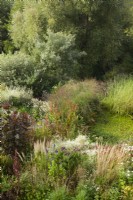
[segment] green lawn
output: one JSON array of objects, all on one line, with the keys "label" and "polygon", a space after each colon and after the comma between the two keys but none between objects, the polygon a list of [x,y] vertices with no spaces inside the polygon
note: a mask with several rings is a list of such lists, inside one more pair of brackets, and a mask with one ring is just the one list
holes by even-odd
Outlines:
[{"label": "green lawn", "polygon": [[123,142],[129,142],[133,143],[133,118],[132,118],[129,116],[121,116],[112,114],[106,111],[102,115],[101,114],[97,120],[96,124],[91,128],[90,133],[92,139],[94,135],[100,137],[102,137],[104,142],[114,143]]}]

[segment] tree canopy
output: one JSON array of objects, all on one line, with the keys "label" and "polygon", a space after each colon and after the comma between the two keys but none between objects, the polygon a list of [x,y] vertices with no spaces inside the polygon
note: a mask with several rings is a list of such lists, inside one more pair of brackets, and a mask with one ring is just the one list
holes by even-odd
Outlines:
[{"label": "tree canopy", "polygon": [[[87,0],[58,0],[54,1],[48,0],[14,0],[12,8],[8,0],[4,1],[0,0],[1,3],[4,9],[0,16],[1,16],[2,25],[1,32],[2,50],[5,43],[10,37],[12,41],[12,46],[14,46],[17,51],[21,51],[35,58],[38,63],[38,66],[44,66],[41,68],[46,69],[44,73],[52,74],[56,77],[57,72],[63,77],[72,78],[76,77],[83,79],[90,77],[94,77],[101,79],[114,76],[118,73],[133,73],[133,4],[132,0]],[[57,82],[61,80],[58,75],[59,80]]]},{"label": "tree canopy", "polygon": [[7,47],[8,48],[9,43],[10,39],[8,38],[10,38],[8,32],[8,27],[10,12],[12,5],[13,1],[11,0],[0,0],[0,52],[1,54],[4,50],[5,52]]}]

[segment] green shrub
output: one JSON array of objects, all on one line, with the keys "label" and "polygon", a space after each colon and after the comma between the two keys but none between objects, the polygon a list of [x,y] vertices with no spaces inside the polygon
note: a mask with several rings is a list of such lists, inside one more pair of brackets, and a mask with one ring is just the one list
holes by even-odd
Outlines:
[{"label": "green shrub", "polygon": [[61,185],[65,185],[66,187],[71,188],[72,186],[72,189],[76,187],[77,183],[77,178],[78,178],[77,174],[77,170],[79,165],[81,162],[81,155],[77,152],[65,150],[63,149],[64,150],[60,149],[62,150],[56,150],[55,153],[53,153],[49,155],[50,161],[48,166],[48,170],[49,178],[51,179],[51,183],[52,185],[53,183],[55,188],[61,186]]},{"label": "green shrub", "polygon": [[35,56],[39,63],[41,63],[39,73],[35,82],[33,86],[35,94],[39,96],[41,96],[44,90],[51,91],[52,87],[60,82],[64,82],[69,80],[72,78],[77,78],[77,76],[79,69],[80,65],[79,61],[81,57],[85,54],[84,52],[80,52],[76,47],[75,42],[75,36],[69,33],[70,34],[63,32],[52,32],[51,30],[47,30],[47,32],[44,36],[40,41],[38,40],[36,44],[33,52]]},{"label": "green shrub", "polygon": [[55,190],[52,192],[51,193],[48,198],[48,200],[70,200],[70,198],[67,191],[64,187],[60,187],[62,188],[57,188],[59,189]]},{"label": "green shrub", "polygon": [[132,76],[130,77],[123,77],[116,79],[112,82],[108,84],[107,93],[105,97],[102,101],[102,103],[112,111],[121,115],[128,114],[133,114],[133,78]]},{"label": "green shrub", "polygon": [[1,198],[2,200],[4,199],[8,199],[12,200],[16,199],[17,195],[17,185],[15,181],[16,181],[15,178],[16,177],[5,175],[2,174],[1,179]]},{"label": "green shrub", "polygon": [[83,190],[80,190],[74,199],[75,200],[85,200],[86,196],[86,191],[82,189]]},{"label": "green shrub", "polygon": [[21,200],[34,200],[32,199],[39,200],[46,199],[46,192],[47,192],[45,188],[45,186],[38,184],[38,186],[33,184],[26,184],[29,182],[26,182],[25,185],[21,185],[20,194],[18,198],[16,199]]},{"label": "green shrub", "polygon": [[34,96],[38,97],[42,96],[44,90],[50,91],[52,87],[60,82],[63,82],[72,78],[77,77],[78,70],[80,65],[78,60],[85,54],[77,49],[75,45],[75,36],[71,34],[67,34],[62,32],[55,33],[49,30],[48,30],[46,35],[44,35],[41,39],[37,39],[33,42],[35,42],[34,47],[32,51],[30,51],[30,55],[27,55],[21,52],[13,54],[7,54],[9,55],[1,54],[0,57],[0,82],[4,82],[8,86],[12,85],[15,86],[24,86],[28,88],[32,88]]},{"label": "green shrub", "polygon": [[7,174],[5,175],[9,174],[12,174],[12,168],[13,162],[12,158],[8,155],[6,155],[2,153],[1,152],[0,159],[0,166],[2,166],[2,170],[3,174]]},{"label": "green shrub", "polygon": [[70,190],[74,191],[78,183],[78,168],[81,162],[81,155],[77,152],[64,150],[64,149],[56,151],[58,150],[55,149],[55,151],[45,154],[44,152],[35,154],[35,158],[33,156],[31,161],[27,163],[26,161],[25,166],[24,170],[23,168],[23,173],[21,173],[19,181],[20,185],[20,199],[39,199],[37,200],[46,199],[52,200],[55,199],[66,199],[64,200],[69,199],[68,191]]},{"label": "green shrub", "polygon": [[20,53],[10,54],[6,54],[8,55],[2,54],[0,56],[0,80],[1,84],[2,82],[6,84],[8,86],[12,86],[10,85],[17,86],[24,86],[31,87],[33,82],[34,82],[35,74],[35,70],[36,64],[32,58],[31,56],[23,54],[24,53],[18,52]]},{"label": "green shrub", "polygon": [[118,187],[110,187],[110,188],[102,192],[102,194],[100,194],[100,198],[103,200],[107,200],[105,199],[112,200],[119,200],[121,196],[121,194]]}]

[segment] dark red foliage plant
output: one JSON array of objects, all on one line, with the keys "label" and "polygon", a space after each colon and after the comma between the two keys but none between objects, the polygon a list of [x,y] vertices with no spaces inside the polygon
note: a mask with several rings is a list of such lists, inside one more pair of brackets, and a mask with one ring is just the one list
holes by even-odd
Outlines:
[{"label": "dark red foliage plant", "polygon": [[15,111],[10,112],[10,111],[4,113],[3,119],[2,130],[2,148],[5,154],[10,155],[13,159],[15,155],[16,150],[18,153],[22,153],[22,152],[26,155],[28,155],[31,151],[33,147],[33,136],[34,138],[33,130],[32,126],[33,122],[30,116],[26,113],[22,113]]}]

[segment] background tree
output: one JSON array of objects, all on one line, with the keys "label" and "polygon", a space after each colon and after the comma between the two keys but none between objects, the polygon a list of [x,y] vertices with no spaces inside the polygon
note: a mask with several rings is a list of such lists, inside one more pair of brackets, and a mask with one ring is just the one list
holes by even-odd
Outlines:
[{"label": "background tree", "polygon": [[80,49],[86,51],[88,56],[81,60],[82,65],[79,76],[83,78],[90,76],[94,76],[100,79],[107,71],[111,70],[113,66],[118,64],[120,58],[124,56],[122,53],[125,47],[124,45],[126,40],[128,40],[127,30],[131,27],[131,15],[130,8],[133,1],[119,0],[105,0],[107,1],[99,0],[95,1],[91,0],[75,1],[76,0],[58,1],[54,1],[44,0],[43,2],[45,6],[48,24],[51,29],[55,31],[68,31],[76,33],[76,43]]},{"label": "background tree", "polygon": [[41,1],[29,0],[30,1],[23,0],[25,1],[18,0],[14,0],[14,3],[13,8],[11,13],[11,17],[10,34],[15,46],[20,49],[24,51],[29,54],[31,54],[32,48],[33,50],[37,41],[37,40],[41,39],[46,32],[46,25],[47,23],[45,18],[45,14],[42,9],[42,3]]},{"label": "background tree", "polygon": [[[49,90],[53,85],[61,81],[67,80],[71,78],[77,78],[84,79],[90,77],[95,77],[98,79],[102,79],[113,76],[119,73],[133,73],[133,28],[133,13],[132,15],[133,4],[132,0],[105,0],[107,1],[99,0],[96,1],[92,0],[83,0],[79,1],[75,0],[59,0],[55,1],[47,0],[22,0],[14,0],[14,1],[11,13],[10,35],[16,48],[28,55],[33,56],[36,60],[36,69],[37,73],[35,82],[33,83],[33,87],[39,96],[43,89]],[[85,52],[86,56],[81,56],[81,52]],[[41,90],[38,92],[38,88]]]},{"label": "background tree", "polygon": [[10,38],[8,32],[8,26],[10,15],[10,11],[12,6],[13,0],[0,0],[0,53],[7,51],[11,48],[12,50],[10,43]]},{"label": "background tree", "polygon": [[38,75],[33,87],[35,92],[35,94],[40,95],[43,91],[44,90],[50,90],[52,87],[60,82],[64,82],[70,79],[73,79],[78,78],[78,74],[80,66],[79,61],[80,58],[86,55],[85,52],[82,52],[77,49],[75,43],[75,37],[73,34],[69,34],[61,32],[59,32],[55,33],[50,30],[48,30],[43,40],[38,41],[34,49],[33,54],[36,59],[40,65],[39,69],[38,70]]}]

